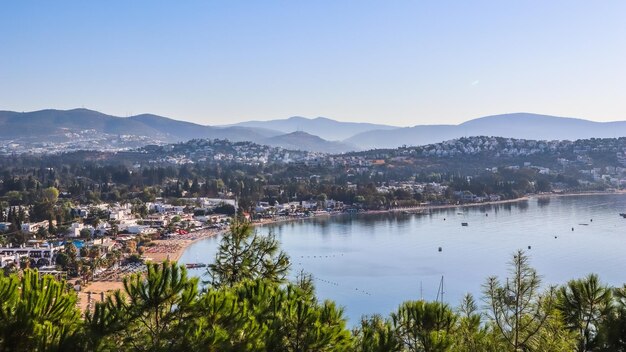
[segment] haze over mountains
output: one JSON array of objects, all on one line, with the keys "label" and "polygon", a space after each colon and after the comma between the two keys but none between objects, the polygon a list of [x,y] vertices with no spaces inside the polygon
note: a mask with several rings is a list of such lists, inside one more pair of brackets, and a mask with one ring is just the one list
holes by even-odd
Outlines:
[{"label": "haze over mountains", "polygon": [[396,129],[389,131],[380,130],[363,132],[346,140],[346,142],[354,143],[365,149],[378,148],[392,148],[401,145],[421,145],[434,143],[455,138],[484,135],[524,139],[547,140],[571,140],[593,138],[610,138],[626,136],[626,121],[606,122],[597,122],[581,119],[526,113],[513,113],[509,114],[495,115],[473,119],[458,125],[421,125]]},{"label": "haze over mountains", "polygon": [[265,121],[248,121],[235,124],[230,126],[238,126],[258,128],[265,128],[280,131],[286,133],[301,131],[318,136],[324,139],[336,141],[347,139],[357,134],[374,130],[392,130],[399,127],[386,125],[366,123],[342,122],[323,117],[319,117],[311,119],[299,116],[296,116],[285,119],[281,119]]},{"label": "haze over mountains", "polygon": [[8,111],[0,111],[0,139],[7,141],[36,141],[42,143],[52,143],[73,138],[68,132],[92,130],[94,134],[131,135],[148,137],[157,142],[169,142],[184,141],[195,138],[224,139],[235,141],[247,141],[286,148],[334,153],[376,148],[392,148],[404,145],[421,145],[435,143],[456,138],[483,135],[525,139],[570,140],[589,138],[621,137],[626,136],[626,121],[608,122],[596,122],[587,120],[526,113],[518,113],[490,116],[474,119],[458,125],[418,125],[411,127],[398,127],[378,124],[342,122],[325,118],[310,119],[299,117],[266,121],[250,121],[227,126],[207,126],[150,114],[144,114],[128,117],[118,117],[86,109],[67,110],[43,110],[23,113]]}]

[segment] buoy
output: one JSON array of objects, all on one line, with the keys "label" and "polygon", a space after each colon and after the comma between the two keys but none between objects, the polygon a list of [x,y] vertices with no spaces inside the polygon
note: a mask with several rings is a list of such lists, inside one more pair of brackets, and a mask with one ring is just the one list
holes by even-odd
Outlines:
[{"label": "buoy", "polygon": [[442,252],[442,247],[438,247],[438,251],[441,252]]},{"label": "buoy", "polygon": [[572,231],[574,231],[574,227],[572,227]]},{"label": "buoy", "polygon": [[528,249],[531,249],[531,246],[528,246]]},{"label": "buoy", "polygon": [[554,236],[555,239],[559,237],[558,236]]}]

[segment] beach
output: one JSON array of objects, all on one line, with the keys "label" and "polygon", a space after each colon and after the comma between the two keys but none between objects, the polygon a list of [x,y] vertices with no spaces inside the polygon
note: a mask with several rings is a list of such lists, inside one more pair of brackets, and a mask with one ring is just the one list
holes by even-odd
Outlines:
[{"label": "beach", "polygon": [[206,229],[193,232],[186,234],[176,235],[176,237],[169,239],[157,240],[153,240],[151,246],[146,247],[143,253],[143,257],[146,261],[159,262],[166,261],[164,260],[177,261],[181,257],[187,247],[197,241],[210,237],[216,236],[224,232],[224,230],[218,230]]},{"label": "beach", "polygon": [[[156,240],[152,241],[153,245],[146,247],[143,253],[143,258],[148,262],[178,261],[189,246],[200,240],[222,234],[228,230],[205,229],[174,237],[170,239]],[[526,201],[535,198],[577,196],[617,194],[625,194],[625,191],[617,191],[613,192],[562,193],[543,194],[527,196],[513,199],[476,203],[431,205],[427,205],[379,210],[371,210],[362,212],[358,214],[373,214],[394,213],[406,211],[417,211],[424,212],[432,210],[462,208],[514,203]],[[102,280],[93,281],[87,284],[79,293],[79,305],[83,311],[87,308],[88,292],[91,292],[91,299],[97,301],[101,299],[101,292],[108,293],[123,288],[122,278],[133,271],[106,275]],[[253,226],[258,226],[316,218],[342,215],[346,212],[325,212],[315,212],[313,216],[301,217],[284,217],[254,221]]]},{"label": "beach", "polygon": [[[148,262],[161,262],[167,260],[174,261],[178,261],[187,247],[194,243],[203,239],[219,235],[225,230],[208,229],[204,229],[186,234],[182,234],[170,239],[158,240],[151,241],[154,245],[145,248],[143,258]],[[87,310],[90,297],[92,303],[101,301],[103,297],[105,297],[116,290],[123,289],[123,277],[138,272],[142,271],[140,266],[133,266],[131,270],[110,269],[99,275],[95,279],[84,286],[78,293],[78,305],[82,312]],[[90,308],[93,309],[93,304]]]}]

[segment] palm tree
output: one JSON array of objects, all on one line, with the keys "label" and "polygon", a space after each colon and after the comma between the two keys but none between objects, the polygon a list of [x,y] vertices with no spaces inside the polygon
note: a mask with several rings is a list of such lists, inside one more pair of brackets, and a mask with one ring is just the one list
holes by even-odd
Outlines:
[{"label": "palm tree", "polygon": [[582,279],[574,280],[569,281],[566,285],[560,288],[558,292],[557,308],[560,312],[567,327],[578,334],[578,351],[581,352],[587,351],[594,346],[594,341],[597,335],[599,327],[611,312],[612,294],[611,290],[606,286],[600,283],[598,276],[594,274],[591,274]]}]

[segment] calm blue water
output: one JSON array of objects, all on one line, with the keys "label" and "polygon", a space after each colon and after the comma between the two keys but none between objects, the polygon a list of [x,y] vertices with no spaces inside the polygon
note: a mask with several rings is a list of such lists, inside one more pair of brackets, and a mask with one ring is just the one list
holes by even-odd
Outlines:
[{"label": "calm blue water", "polygon": [[[626,220],[617,214],[626,211],[626,195],[620,195],[555,197],[543,200],[533,199],[521,203],[434,211],[429,215],[406,215],[402,214],[358,215],[311,219],[262,227],[257,230],[261,233],[274,232],[293,262],[292,277],[301,270],[314,274],[318,297],[331,299],[345,307],[348,318],[354,324],[364,314],[380,313],[386,315],[395,309],[403,300],[424,298],[430,300],[436,299],[440,280],[444,277],[445,292],[444,299],[455,306],[466,292],[475,293],[477,300],[481,295],[481,286],[489,275],[505,276],[507,272],[507,264],[516,249],[526,249],[531,256],[531,263],[544,278],[544,284],[559,284],[592,272],[597,273],[607,283],[620,285],[626,281]],[[213,260],[219,239],[207,239],[191,246],[183,255],[181,262],[209,262]],[[194,274],[201,275],[203,270],[193,270]],[[462,227],[461,222],[467,222],[469,226]]]}]

